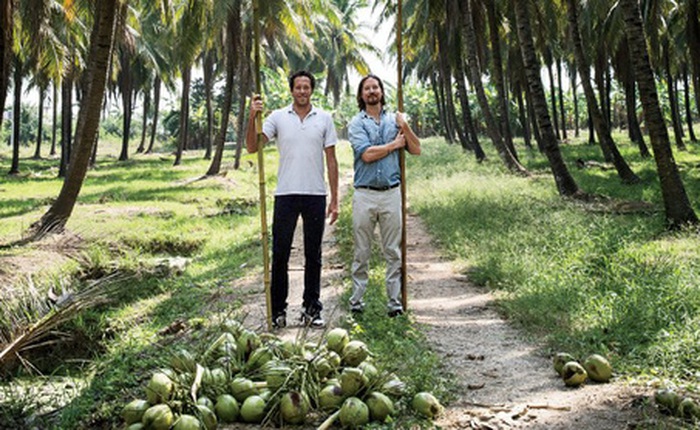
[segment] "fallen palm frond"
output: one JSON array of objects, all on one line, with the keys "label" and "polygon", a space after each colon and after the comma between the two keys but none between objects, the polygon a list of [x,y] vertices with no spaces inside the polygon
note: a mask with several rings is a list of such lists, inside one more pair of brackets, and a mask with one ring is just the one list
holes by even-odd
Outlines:
[{"label": "fallen palm frond", "polygon": [[119,283],[124,280],[125,275],[119,274],[114,274],[95,281],[81,291],[73,293],[65,293],[57,298],[55,305],[51,306],[45,315],[25,329],[10,342],[2,345],[3,349],[0,353],[0,366],[5,366],[5,364],[13,360],[19,360],[24,363],[20,353],[44,340],[48,336],[52,335],[57,327],[79,315],[83,311],[108,302],[113,295],[118,291]]}]

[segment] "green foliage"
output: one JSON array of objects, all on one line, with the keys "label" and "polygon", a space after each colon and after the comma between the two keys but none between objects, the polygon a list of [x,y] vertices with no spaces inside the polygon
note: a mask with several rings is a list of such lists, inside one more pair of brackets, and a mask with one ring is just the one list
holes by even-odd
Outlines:
[{"label": "green foliage", "polygon": [[[580,356],[596,352],[609,356],[620,371],[660,375],[673,379],[689,381],[700,369],[697,354],[697,326],[700,310],[697,268],[700,263],[697,232],[692,230],[672,234],[665,232],[661,198],[652,160],[640,160],[633,145],[622,145],[621,149],[634,169],[643,179],[642,183],[631,186],[622,185],[613,170],[577,169],[572,161],[578,158],[603,162],[598,148],[580,144],[561,146],[581,189],[609,197],[586,203],[565,200],[558,196],[549,171],[539,154],[523,152],[520,157],[534,175],[530,178],[520,178],[505,173],[495,154],[489,154],[490,162],[477,164],[472,157],[435,139],[423,143],[424,155],[410,160],[412,206],[426,222],[444,249],[463,264],[464,270],[474,282],[497,291],[499,306],[508,317],[534,335],[545,339],[552,350],[564,350]],[[689,195],[698,195],[695,169],[682,169]],[[679,156],[681,165],[696,165],[698,156],[695,150]]]}]

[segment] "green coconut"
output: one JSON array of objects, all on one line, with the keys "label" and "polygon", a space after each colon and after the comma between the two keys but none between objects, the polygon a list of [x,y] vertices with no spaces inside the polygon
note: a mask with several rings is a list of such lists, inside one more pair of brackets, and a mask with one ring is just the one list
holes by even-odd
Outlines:
[{"label": "green coconut", "polygon": [[343,427],[356,428],[363,426],[369,422],[369,407],[357,397],[350,397],[344,401],[339,413],[339,418]]},{"label": "green coconut", "polygon": [[286,364],[275,361],[270,361],[264,366],[263,373],[267,387],[272,390],[277,390],[285,383],[292,372],[292,368]]},{"label": "green coconut", "polygon": [[406,393],[406,384],[402,381],[395,375],[392,374],[390,378],[382,385],[381,390],[383,393],[394,396],[399,397]]},{"label": "green coconut", "polygon": [[198,415],[206,430],[216,430],[218,426],[218,420],[216,415],[213,411],[213,405],[211,409],[205,405],[197,404],[196,407],[198,411]]},{"label": "green coconut", "polygon": [[181,348],[182,349],[177,350],[170,360],[170,366],[175,370],[179,372],[194,372],[196,368],[196,361],[194,355],[185,349]]},{"label": "green coconut", "polygon": [[562,370],[562,378],[566,386],[573,387],[577,387],[583,384],[586,380],[588,375],[586,371],[582,365],[575,361],[570,361],[565,364]]},{"label": "green coconut", "polygon": [[209,410],[214,410],[214,403],[210,398],[205,396],[202,396],[197,399],[196,404],[206,406]]},{"label": "green coconut", "polygon": [[425,392],[419,392],[413,397],[411,404],[414,409],[419,413],[424,416],[431,419],[440,415],[444,411],[444,407],[439,402],[431,393]]},{"label": "green coconut", "polygon": [[174,389],[174,382],[164,373],[160,372],[156,372],[152,377],[146,387],[146,394],[147,400],[152,406],[169,400]]},{"label": "green coconut", "polygon": [[371,384],[376,381],[379,375],[379,372],[375,366],[368,361],[363,361],[358,367],[363,373],[367,379],[369,384]]},{"label": "green coconut", "polygon": [[159,404],[154,406],[153,406],[146,410],[142,418],[142,423],[146,429],[153,430],[169,430],[172,426],[175,420],[175,418],[169,406],[164,404]]},{"label": "green coconut", "polygon": [[141,422],[143,416],[146,410],[150,408],[150,404],[145,400],[140,399],[136,399],[127,404],[122,410],[121,415],[127,425],[129,425],[134,423]]},{"label": "green coconut", "polygon": [[231,395],[227,394],[223,394],[219,396],[218,395],[214,409],[218,418],[223,422],[230,423],[234,422],[238,419],[239,413],[239,405],[236,399]]},{"label": "green coconut", "polygon": [[586,358],[583,364],[584,369],[586,370],[589,378],[594,381],[599,382],[608,382],[612,376],[612,367],[606,358],[597,354],[592,354]]},{"label": "green coconut", "polygon": [[680,395],[673,390],[665,388],[666,389],[660,389],[655,392],[654,399],[658,406],[661,411],[671,414],[675,413],[678,409],[679,406],[682,399]]},{"label": "green coconut", "polygon": [[274,358],[274,354],[271,348],[266,346],[262,346],[264,347],[259,347],[253,351],[251,353],[247,362],[246,367],[249,369],[257,369],[261,367],[268,362]]},{"label": "green coconut", "polygon": [[260,346],[260,337],[256,333],[252,331],[247,329],[243,329],[239,335],[237,339],[237,350],[239,355],[246,358],[250,356],[250,354]]},{"label": "green coconut", "polygon": [[333,365],[329,361],[326,355],[320,355],[313,359],[312,363],[318,377],[322,380],[329,376],[334,369]]},{"label": "green coconut", "polygon": [[328,349],[337,353],[341,354],[345,346],[350,342],[350,338],[348,333],[346,329],[340,328],[335,328],[326,333],[326,344]]},{"label": "green coconut", "polygon": [[202,430],[202,425],[199,419],[191,415],[183,414],[177,420],[171,430]]},{"label": "green coconut", "polygon": [[266,403],[263,398],[257,395],[253,395],[245,399],[240,409],[240,415],[244,422],[251,423],[257,423],[261,422],[265,415]]},{"label": "green coconut", "polygon": [[373,392],[368,395],[365,401],[369,409],[371,419],[375,421],[384,422],[386,418],[394,413],[394,404],[387,396],[380,392]]},{"label": "green coconut", "polygon": [[230,386],[231,393],[237,401],[242,402],[248,397],[259,393],[253,381],[247,378],[240,377],[236,377],[231,381]]},{"label": "green coconut", "polygon": [[318,398],[318,402],[320,409],[325,410],[331,410],[335,409],[341,405],[345,397],[341,388],[338,384],[332,384],[324,387],[319,393]]},{"label": "green coconut", "polygon": [[289,391],[282,396],[280,400],[280,413],[284,422],[291,424],[300,424],[304,422],[310,407],[308,396],[301,392],[297,391]]},{"label": "green coconut", "polygon": [[340,386],[344,395],[348,396],[352,396],[358,393],[361,389],[367,385],[367,378],[359,368],[353,367],[344,367],[339,377],[340,381]]},{"label": "green coconut", "polygon": [[564,365],[569,362],[577,360],[570,354],[565,352],[559,352],[553,356],[553,366],[555,371],[561,376],[563,371]]},{"label": "green coconut", "polygon": [[678,416],[685,419],[695,419],[700,418],[700,408],[693,398],[689,397],[683,397],[680,402],[678,406]]},{"label": "green coconut", "polygon": [[356,367],[366,359],[369,355],[369,351],[365,343],[358,340],[354,340],[349,342],[345,346],[342,351],[341,357],[343,362],[350,366]]}]

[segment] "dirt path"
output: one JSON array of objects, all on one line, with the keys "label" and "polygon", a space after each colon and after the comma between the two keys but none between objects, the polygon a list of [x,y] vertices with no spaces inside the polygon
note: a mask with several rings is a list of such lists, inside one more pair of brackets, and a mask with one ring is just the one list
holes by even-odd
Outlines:
[{"label": "dirt path", "polygon": [[[466,277],[455,272],[451,262],[441,257],[418,217],[408,215],[408,230],[409,311],[416,323],[421,325],[435,351],[443,357],[447,370],[455,376],[458,388],[457,398],[434,424],[445,429],[571,429],[594,430],[661,427],[653,408],[644,404],[649,392],[617,382],[606,384],[589,384],[577,389],[567,388],[554,373],[549,358],[542,355],[537,346],[524,340],[494,309],[492,295],[484,289],[473,286]],[[338,304],[348,270],[336,254],[334,226],[327,226],[323,244],[324,265],[322,283],[322,300],[325,306],[324,317],[333,327],[344,315]],[[303,246],[297,236],[290,263],[290,287],[288,321],[295,324],[300,311],[303,286]],[[254,326],[265,327],[265,312],[264,297],[259,293],[248,296],[245,306]],[[292,338],[299,333],[298,326],[288,328],[277,334],[284,338]]]}]

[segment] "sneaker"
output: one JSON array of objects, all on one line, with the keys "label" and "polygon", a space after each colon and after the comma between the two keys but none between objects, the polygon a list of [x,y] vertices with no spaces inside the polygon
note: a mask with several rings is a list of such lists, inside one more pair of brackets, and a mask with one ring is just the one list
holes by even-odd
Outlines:
[{"label": "sneaker", "polygon": [[353,314],[354,315],[358,315],[365,311],[365,307],[364,303],[359,302],[361,303],[351,304],[350,306],[350,310]]},{"label": "sneaker", "polygon": [[302,311],[301,318],[302,323],[306,326],[309,326],[313,328],[321,328],[325,327],[325,323],[320,314],[320,312],[313,314],[307,313],[306,311]]},{"label": "sneaker", "polygon": [[273,317],[272,321],[272,325],[274,329],[278,329],[285,328],[286,326],[286,314],[283,312]]},{"label": "sneaker", "polygon": [[388,312],[388,317],[393,318],[404,314],[402,309],[396,309]]}]

